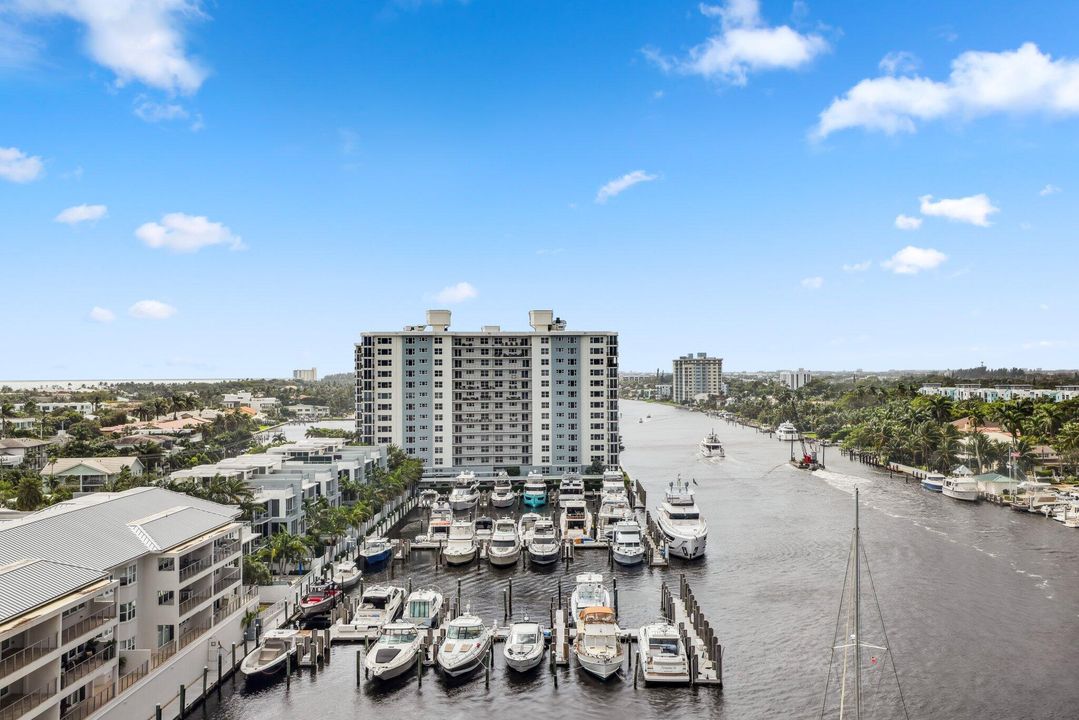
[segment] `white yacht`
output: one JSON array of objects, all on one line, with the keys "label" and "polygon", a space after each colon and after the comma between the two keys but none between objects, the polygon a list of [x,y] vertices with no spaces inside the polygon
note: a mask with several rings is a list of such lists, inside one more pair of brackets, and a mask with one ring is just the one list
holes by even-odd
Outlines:
[{"label": "white yacht", "polygon": [[617,470],[605,470],[603,476],[601,490],[601,496],[605,497],[613,495],[627,496],[627,492],[624,477],[621,471]]},{"label": "white yacht", "polygon": [[581,667],[601,679],[606,679],[616,674],[620,669],[624,661],[624,648],[619,636],[620,632],[613,609],[601,606],[592,606],[581,609],[578,620],[576,636],[574,642],[574,652]]},{"label": "white yacht", "polygon": [[526,507],[541,507],[547,503],[547,488],[542,473],[534,472],[530,472],[523,487],[522,494],[522,501]]},{"label": "white yacht", "polygon": [[695,503],[694,494],[688,483],[680,479],[670,484],[658,513],[657,522],[666,539],[670,554],[686,559],[698,558],[706,553],[707,525]]},{"label": "white yacht", "polygon": [[612,549],[613,558],[615,562],[626,566],[639,564],[643,561],[645,554],[645,547],[642,541],[640,524],[633,519],[617,523],[613,526]]},{"label": "white yacht", "polygon": [[437,654],[437,665],[450,677],[459,677],[472,672],[482,666],[492,642],[492,633],[478,617],[467,611],[446,624],[446,637]]},{"label": "white yacht", "polygon": [[1035,481],[1024,481],[1019,483],[1017,488],[1018,492],[1013,496],[1013,500],[1010,505],[1015,510],[1034,512],[1040,512],[1045,505],[1054,505],[1059,501],[1050,483]]},{"label": "white yacht", "polygon": [[776,437],[781,441],[797,441],[801,440],[801,434],[795,426],[790,421],[786,421],[779,424],[775,430]]},{"label": "white yacht", "polygon": [[518,525],[518,533],[523,547],[527,547],[531,541],[535,524],[543,517],[537,513],[528,512],[523,514],[520,519]]},{"label": "white yacht", "polygon": [[420,499],[419,504],[423,507],[432,507],[439,498],[437,490],[432,489],[425,489],[419,494]]},{"label": "white yacht", "polygon": [[550,564],[558,561],[561,553],[561,546],[554,523],[548,518],[540,518],[535,523],[530,541],[528,545],[528,551],[531,563],[540,564]]},{"label": "white yacht", "polygon": [[584,484],[580,477],[575,474],[568,474],[562,480],[559,486],[559,507],[566,508],[568,503],[583,502],[585,498]]},{"label": "white yacht", "polygon": [[442,617],[443,595],[435,589],[420,589],[412,592],[407,598],[405,603],[401,621],[422,628],[435,628],[439,626]]},{"label": "white yacht", "polygon": [[941,473],[929,472],[924,475],[921,481],[922,487],[928,491],[940,493],[943,489],[943,485],[946,478]]},{"label": "white yacht", "polygon": [[493,536],[495,519],[485,515],[477,518],[474,523],[475,537],[477,543],[480,544],[489,540]]},{"label": "white yacht", "polygon": [[416,626],[403,621],[384,625],[377,640],[367,653],[364,661],[366,669],[374,679],[385,681],[399,676],[413,670],[423,649],[421,634]]},{"label": "white yacht", "polygon": [[603,576],[598,573],[583,573],[576,576],[576,586],[571,596],[570,603],[571,614],[570,619],[571,623],[576,623],[578,616],[583,609],[590,607],[611,607],[611,594],[603,584]]},{"label": "white yacht", "polygon": [[297,649],[297,641],[298,631],[290,629],[274,629],[264,633],[262,637],[262,643],[246,656],[241,663],[240,672],[249,680],[271,677],[285,670],[286,658],[296,655]]},{"label": "white yacht", "polygon": [[518,535],[516,522],[509,518],[502,518],[495,522],[493,534],[488,545],[487,554],[489,560],[492,565],[498,567],[508,567],[516,565],[520,557],[521,549],[521,543]]},{"label": "white yacht", "polygon": [[620,495],[607,495],[603,497],[597,516],[596,539],[609,539],[614,527],[617,523],[632,519],[634,515],[629,505],[628,498],[623,494]]},{"label": "white yacht", "polygon": [[355,562],[344,560],[333,563],[333,573],[332,578],[334,582],[340,586],[342,590],[347,591],[356,586],[361,578],[361,573]]},{"label": "white yacht", "polygon": [[700,442],[700,451],[704,457],[717,457],[721,458],[725,457],[725,452],[722,444],[720,440],[713,430]]},{"label": "white yacht", "polygon": [[479,492],[474,473],[467,471],[461,473],[456,477],[448,499],[449,503],[453,511],[462,511],[471,510],[476,507],[479,497]]},{"label": "white yacht", "polygon": [[592,516],[587,507],[585,500],[579,500],[561,501],[563,509],[560,518],[561,537],[570,542],[588,537],[592,527]]},{"label": "white yacht", "polygon": [[450,565],[460,565],[469,563],[477,557],[477,546],[475,540],[474,522],[466,520],[455,520],[450,527],[447,541],[443,549],[443,555],[446,563]]},{"label": "white yacht", "polygon": [[453,510],[445,499],[441,499],[432,506],[430,513],[427,533],[417,537],[417,540],[431,542],[444,542],[448,539],[450,527],[453,521]]},{"label": "white yacht", "polygon": [[971,479],[967,477],[951,476],[944,479],[942,485],[942,494],[953,499],[972,502],[979,501],[979,490],[977,481]]},{"label": "white yacht", "polygon": [[490,503],[493,507],[500,508],[507,508],[512,507],[516,504],[517,498],[513,490],[512,483],[508,475],[504,473],[502,473],[496,477],[490,499]]},{"label": "white yacht", "polygon": [[638,663],[645,683],[688,683],[690,679],[688,662],[685,649],[677,628],[666,622],[659,622],[642,626],[638,632]]},{"label": "white yacht", "polygon": [[513,623],[509,629],[503,652],[507,666],[518,672],[526,672],[538,666],[543,660],[545,645],[544,636],[539,624],[530,622]]},{"label": "white yacht", "polygon": [[350,632],[370,635],[396,620],[403,610],[405,598],[405,590],[399,587],[390,585],[372,585],[365,589],[353,613]]}]

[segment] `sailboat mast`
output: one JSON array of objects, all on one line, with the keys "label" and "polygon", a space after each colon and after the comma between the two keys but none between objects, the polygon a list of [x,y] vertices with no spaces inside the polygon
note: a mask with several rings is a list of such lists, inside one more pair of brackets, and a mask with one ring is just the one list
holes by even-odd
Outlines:
[{"label": "sailboat mast", "polygon": [[857,720],[861,720],[861,675],[860,652],[861,645],[860,628],[860,546],[859,511],[859,490],[855,487],[855,515],[854,538],[854,580],[855,584],[854,591],[854,647],[855,653],[854,657],[855,671],[855,711]]}]

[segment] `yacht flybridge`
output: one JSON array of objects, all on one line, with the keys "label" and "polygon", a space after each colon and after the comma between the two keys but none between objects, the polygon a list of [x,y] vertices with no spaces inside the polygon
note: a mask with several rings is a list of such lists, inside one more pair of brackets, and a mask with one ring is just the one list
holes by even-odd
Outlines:
[{"label": "yacht flybridge", "polygon": [[701,453],[705,457],[717,457],[721,458],[725,457],[725,452],[721,441],[713,430],[701,441],[700,446]]}]

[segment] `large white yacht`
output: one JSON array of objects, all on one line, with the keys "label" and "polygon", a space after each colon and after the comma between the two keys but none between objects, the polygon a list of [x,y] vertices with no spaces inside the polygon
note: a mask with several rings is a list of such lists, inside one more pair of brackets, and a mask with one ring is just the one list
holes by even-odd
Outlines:
[{"label": "large white yacht", "polygon": [[531,537],[528,546],[528,552],[532,563],[545,565],[557,562],[561,553],[561,546],[554,523],[548,518],[540,518],[534,524]]},{"label": "large white yacht", "polygon": [[777,439],[781,441],[799,441],[802,436],[794,424],[788,421],[786,421],[781,423],[777,426],[775,431]]},{"label": "large white yacht", "polygon": [[409,623],[397,622],[385,626],[381,629],[378,639],[366,654],[365,667],[373,678],[384,681],[400,676],[416,667],[417,657],[423,650],[422,638],[417,627]]},{"label": "large white yacht", "polygon": [[666,539],[670,554],[685,559],[699,558],[705,554],[707,533],[707,524],[701,515],[694,498],[694,494],[688,483],[679,478],[676,482],[670,483],[658,513],[657,522]]},{"label": "large white yacht", "polygon": [[482,666],[492,642],[492,633],[479,618],[467,611],[463,614],[448,622],[446,636],[437,653],[437,663],[444,673],[452,677],[458,677],[472,672]]},{"label": "large white yacht", "polygon": [[717,457],[721,458],[725,457],[725,452],[721,441],[713,430],[700,442],[700,451],[704,457]]},{"label": "large white yacht", "polygon": [[449,506],[455,511],[473,510],[476,506],[479,498],[479,492],[474,473],[467,471],[461,473],[455,478],[454,485],[448,497]]},{"label": "large white yacht", "polygon": [[566,508],[568,503],[583,502],[585,498],[584,484],[581,478],[574,474],[568,474],[562,480],[559,486],[559,507]]},{"label": "large white yacht", "polygon": [[564,501],[563,508],[560,518],[561,537],[570,542],[589,537],[592,525],[592,516],[584,499]]},{"label": "large white yacht", "polygon": [[611,494],[603,497],[598,513],[596,525],[596,539],[609,539],[615,525],[621,522],[633,519],[633,512],[630,508],[628,498],[623,494]]},{"label": "large white yacht", "polygon": [[977,482],[969,477],[953,476],[949,476],[944,479],[942,485],[942,493],[946,496],[958,500],[971,502],[975,502],[979,500],[979,490]]},{"label": "large white yacht", "polygon": [[645,554],[645,547],[642,541],[640,524],[635,520],[631,519],[614,525],[611,537],[613,560],[621,565],[635,565],[643,561]]},{"label": "large white yacht", "polygon": [[512,483],[507,473],[502,472],[495,478],[490,499],[491,506],[497,508],[509,508],[516,504],[517,498],[512,486]]},{"label": "large white yacht", "polygon": [[512,518],[501,518],[495,522],[492,536],[487,548],[487,555],[491,564],[497,567],[509,567],[515,565],[519,559],[522,547],[517,529],[517,525]]},{"label": "large white yacht", "polygon": [[444,561],[449,565],[460,565],[469,563],[476,558],[478,549],[475,540],[475,527],[473,522],[465,520],[455,520],[449,530],[449,535],[443,550]]}]

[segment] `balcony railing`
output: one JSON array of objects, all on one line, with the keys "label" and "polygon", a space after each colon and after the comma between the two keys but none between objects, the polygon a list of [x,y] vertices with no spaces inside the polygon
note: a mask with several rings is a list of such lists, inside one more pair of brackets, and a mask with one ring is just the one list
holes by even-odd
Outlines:
[{"label": "balcony railing", "polygon": [[210,599],[213,594],[209,591],[205,591],[191,594],[179,604],[179,614],[182,616],[198,605]]},{"label": "balcony railing", "polygon": [[188,628],[181,632],[179,640],[179,648],[184,648],[210,629],[211,625],[209,624],[203,624]]},{"label": "balcony railing", "polygon": [[55,695],[57,691],[57,682],[55,679],[32,692],[22,694],[10,693],[0,700],[0,720],[13,720],[20,717]]},{"label": "balcony railing", "polygon": [[181,567],[179,571],[179,578],[181,582],[186,580],[212,565],[211,558],[208,556]]},{"label": "balcony railing", "polygon": [[114,688],[110,685],[98,692],[75,704],[68,709],[61,716],[61,720],[81,720],[89,716],[106,705],[114,699],[115,695]]},{"label": "balcony railing", "polygon": [[65,688],[84,677],[89,673],[105,664],[115,656],[113,645],[108,645],[86,658],[68,667],[64,668],[61,677],[61,689]]},{"label": "balcony railing", "polygon": [[96,628],[107,624],[111,621],[116,619],[116,610],[114,604],[94,603],[104,605],[101,609],[94,611],[70,627],[66,628],[62,631],[62,642],[65,644],[75,639]]},{"label": "balcony railing", "polygon": [[241,570],[237,567],[229,567],[215,574],[214,583],[214,590],[218,593],[239,581],[241,576]]},{"label": "balcony railing", "polygon": [[176,640],[172,640],[151,653],[150,664],[150,669],[155,669],[178,651],[178,644]]},{"label": "balcony railing", "polygon": [[148,674],[150,667],[150,661],[145,661],[129,673],[119,677],[119,692],[122,693],[143,677]]},{"label": "balcony railing", "polygon": [[57,648],[56,637],[52,635],[36,642],[29,646],[12,651],[0,659],[0,677],[4,677],[32,663]]},{"label": "balcony railing", "polygon": [[214,549],[214,556],[219,559],[222,559],[230,556],[240,551],[240,544],[237,540],[225,543],[215,544]]}]

